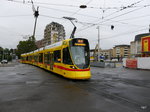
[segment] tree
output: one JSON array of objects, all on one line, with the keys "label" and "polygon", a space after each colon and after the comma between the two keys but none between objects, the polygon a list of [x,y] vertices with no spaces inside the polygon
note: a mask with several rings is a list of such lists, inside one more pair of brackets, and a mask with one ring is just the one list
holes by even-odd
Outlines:
[{"label": "tree", "polygon": [[20,41],[18,45],[17,46],[17,54],[20,59],[20,55],[24,53],[27,53],[33,51],[37,49],[37,47],[35,43],[35,39],[32,35],[30,38],[29,36],[29,39],[25,41]]},{"label": "tree", "polygon": [[0,48],[0,62],[2,60],[3,52],[3,48],[1,46]]},{"label": "tree", "polygon": [[9,61],[13,60],[12,59],[11,50],[7,48],[4,48],[0,47],[0,61],[4,59],[8,60]]}]

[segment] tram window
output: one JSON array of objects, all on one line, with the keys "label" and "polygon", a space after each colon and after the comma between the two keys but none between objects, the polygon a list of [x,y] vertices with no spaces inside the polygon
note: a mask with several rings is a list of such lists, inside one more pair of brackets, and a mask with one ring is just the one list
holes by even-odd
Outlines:
[{"label": "tram window", "polygon": [[50,52],[48,52],[47,57],[47,64],[50,64]]},{"label": "tram window", "polygon": [[38,55],[35,55],[34,58],[35,62],[38,62]]},{"label": "tram window", "polygon": [[28,56],[28,61],[30,61],[30,56]]},{"label": "tram window", "polygon": [[42,63],[43,63],[43,53],[40,53],[39,56],[39,62]]},{"label": "tram window", "polygon": [[49,64],[50,64],[50,53],[46,54],[44,54],[44,63]]},{"label": "tram window", "polygon": [[44,54],[44,63],[47,64],[47,54]]},{"label": "tram window", "polygon": [[68,47],[66,48],[64,48],[63,51],[63,63],[66,64],[72,65],[72,62],[70,54]]},{"label": "tram window", "polygon": [[38,55],[36,55],[36,62],[38,62]]},{"label": "tram window", "polygon": [[34,59],[34,55],[32,55],[32,61],[36,61]]},{"label": "tram window", "polygon": [[59,50],[55,51],[54,52],[54,62],[59,62],[60,64],[61,60],[61,51]]},{"label": "tram window", "polygon": [[26,57],[23,57],[23,61],[26,61]]},{"label": "tram window", "polygon": [[28,61],[28,55],[26,58],[26,61]]},{"label": "tram window", "polygon": [[34,61],[36,62],[37,61],[36,58],[36,54],[34,57]]},{"label": "tram window", "polygon": [[29,61],[32,61],[32,56],[29,56]]},{"label": "tram window", "polygon": [[24,61],[24,57],[21,57],[21,60]]}]

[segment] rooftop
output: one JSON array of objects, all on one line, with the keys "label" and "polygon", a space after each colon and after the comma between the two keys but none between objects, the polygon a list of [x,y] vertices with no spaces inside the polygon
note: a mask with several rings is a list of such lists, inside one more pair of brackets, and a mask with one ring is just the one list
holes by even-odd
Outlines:
[{"label": "rooftop", "polygon": [[142,33],[144,34],[139,34],[135,36],[135,40],[133,41],[137,41],[141,40],[141,38],[145,36],[149,36],[150,34],[150,33]]},{"label": "rooftop", "polygon": [[123,44],[119,45],[115,45],[115,47],[129,47],[131,46],[126,44]]}]

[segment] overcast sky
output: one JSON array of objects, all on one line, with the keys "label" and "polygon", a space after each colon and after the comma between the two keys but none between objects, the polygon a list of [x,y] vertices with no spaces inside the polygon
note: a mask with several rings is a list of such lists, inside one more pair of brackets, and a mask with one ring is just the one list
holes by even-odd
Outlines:
[{"label": "overcast sky", "polygon": [[[33,0],[35,7],[39,6],[39,12],[40,14],[38,18],[36,32],[36,40],[39,40],[43,38],[45,26],[53,21],[53,22],[57,22],[63,25],[65,29],[66,33],[66,38],[69,38],[73,28],[73,26],[69,21],[61,18],[65,16],[69,17],[73,17],[77,19],[77,22],[75,22],[77,29],[75,37],[81,37],[86,38],[89,40],[91,48],[95,48],[96,43],[97,45],[98,31],[97,26],[100,26],[100,47],[103,49],[107,49],[111,48],[115,45],[124,44],[130,44],[130,42],[134,40],[135,35],[142,33],[148,33],[150,22],[150,0]],[[33,31],[34,21],[35,19],[33,15],[32,6],[30,0],[0,0],[0,46],[10,48],[16,48],[16,46],[20,40],[25,40],[23,37],[27,35],[32,35]],[[87,5],[87,8],[83,9],[78,8],[81,5]],[[111,25],[113,25],[115,29],[111,30]]]}]

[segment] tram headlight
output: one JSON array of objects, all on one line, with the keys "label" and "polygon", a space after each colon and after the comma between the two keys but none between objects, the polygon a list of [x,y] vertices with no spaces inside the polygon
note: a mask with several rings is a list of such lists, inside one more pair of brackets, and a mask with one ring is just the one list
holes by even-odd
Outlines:
[{"label": "tram headlight", "polygon": [[70,68],[75,69],[77,68],[74,66],[70,66]]}]

